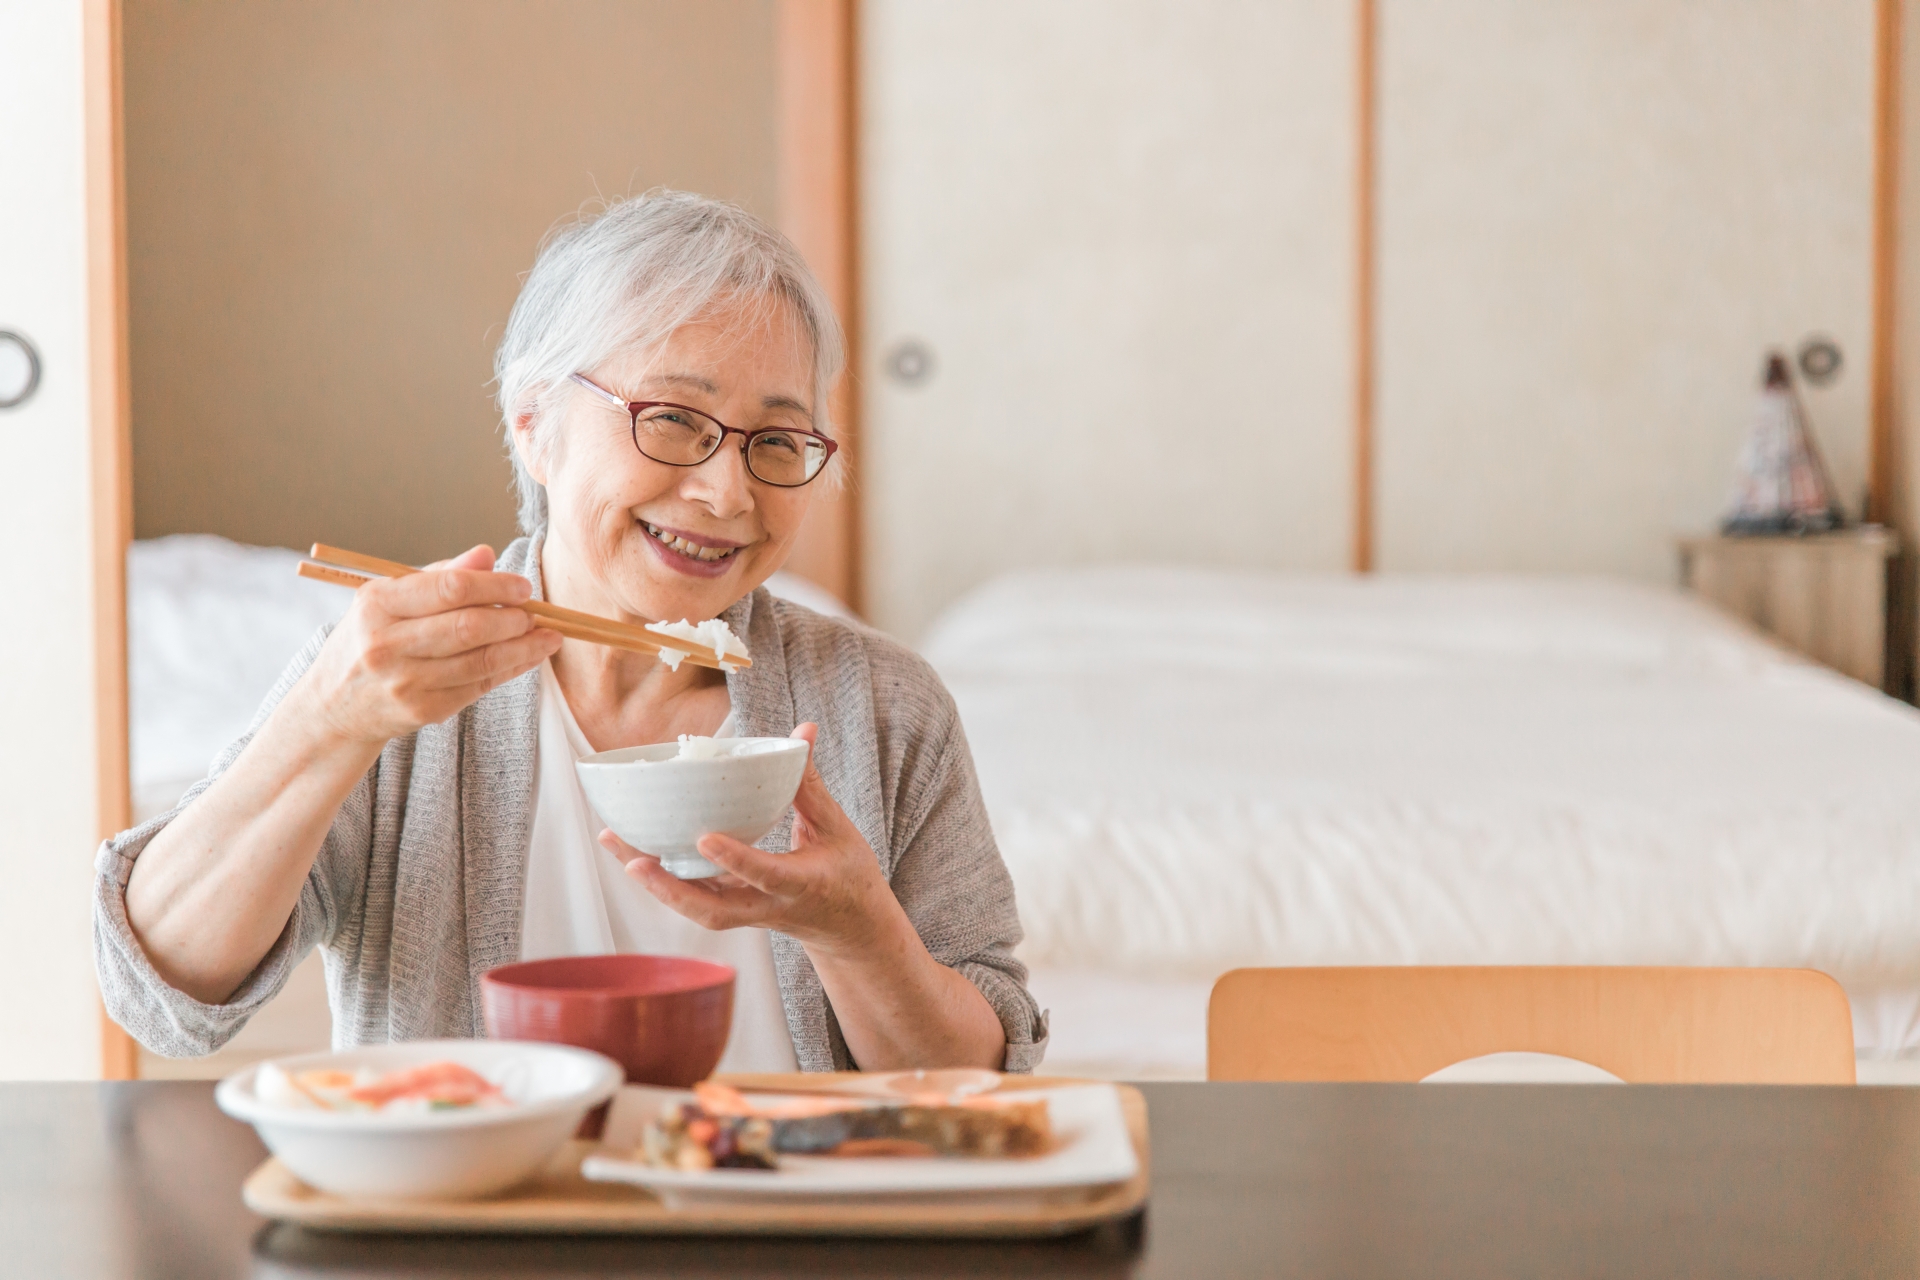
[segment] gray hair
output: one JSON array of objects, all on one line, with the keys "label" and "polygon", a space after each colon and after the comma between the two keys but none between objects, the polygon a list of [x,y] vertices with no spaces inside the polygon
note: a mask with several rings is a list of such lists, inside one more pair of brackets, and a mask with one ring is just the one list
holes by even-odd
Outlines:
[{"label": "gray hair", "polygon": [[750,308],[786,303],[813,345],[813,429],[832,436],[827,394],[845,359],[841,329],[824,290],[796,248],[782,234],[734,204],[690,193],[658,189],[639,197],[612,202],[599,212],[555,227],[544,240],[513,308],[495,356],[495,380],[517,487],[521,530],[530,533],[546,522],[546,494],[524,466],[512,429],[518,419],[529,418],[534,451],[548,449],[556,413],[579,390],[569,375],[590,370],[619,352],[656,349],[682,327],[736,294]]}]

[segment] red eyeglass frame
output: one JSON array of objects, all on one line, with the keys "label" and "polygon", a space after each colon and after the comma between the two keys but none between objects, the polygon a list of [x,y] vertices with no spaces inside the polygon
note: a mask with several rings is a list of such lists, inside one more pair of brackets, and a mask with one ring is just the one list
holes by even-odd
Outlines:
[{"label": "red eyeglass frame", "polygon": [[[822,474],[839,446],[835,440],[817,432],[792,427],[771,427],[747,430],[729,426],[707,411],[675,402],[655,401],[628,402],[583,374],[577,372],[570,375],[571,380],[586,388],[629,415],[631,437],[638,453],[662,466],[697,467],[712,459],[724,447],[727,435],[736,434],[743,438],[742,451],[749,475],[754,479],[774,487],[793,488],[804,487]],[[640,412],[653,407],[671,407],[695,414],[712,422],[721,429],[721,437],[709,454],[697,462],[678,463],[655,458],[638,445],[637,423]],[[785,484],[762,477],[752,470],[750,449],[756,436],[774,434],[801,435],[821,444],[826,452],[820,467],[805,479],[795,484]]]}]

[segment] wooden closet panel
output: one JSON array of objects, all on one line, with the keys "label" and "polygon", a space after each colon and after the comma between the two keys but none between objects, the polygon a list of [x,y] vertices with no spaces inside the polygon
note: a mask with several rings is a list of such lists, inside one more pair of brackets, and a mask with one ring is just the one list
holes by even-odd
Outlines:
[{"label": "wooden closet panel", "polygon": [[[996,574],[1021,567],[1119,560],[1333,569],[1347,563],[1350,495],[1353,13],[1347,0],[1181,4],[1165,0],[953,4],[868,0],[862,11],[863,266],[866,328],[864,462],[866,601],[876,622],[910,638],[959,593]],[[911,339],[932,354],[931,374],[910,384],[887,373],[888,361]]]},{"label": "wooden closet panel", "polygon": [[1871,283],[1873,0],[1612,0],[1599,4],[1540,4],[1532,0],[1381,0],[1380,33],[1378,504],[1380,563],[1386,569],[1598,570],[1672,580],[1674,532],[1710,528],[1720,511],[1757,389],[1763,349],[1825,332],[1844,348],[1849,365],[1835,386],[1806,395],[1817,435],[1846,504],[1857,515],[1865,491]]}]

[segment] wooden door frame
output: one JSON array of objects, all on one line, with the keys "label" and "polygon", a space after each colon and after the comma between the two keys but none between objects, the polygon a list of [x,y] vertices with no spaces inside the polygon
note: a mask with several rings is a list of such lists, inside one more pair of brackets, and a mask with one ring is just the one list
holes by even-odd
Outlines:
[{"label": "wooden door frame", "polygon": [[[126,610],[126,561],[131,532],[131,468],[121,40],[122,28],[120,0],[84,0],[83,25],[88,338],[96,756],[96,826],[101,840],[131,826]],[[131,1036],[107,1017],[101,1007],[100,1072],[106,1080],[129,1080],[137,1077],[137,1053]]]},{"label": "wooden door frame", "polygon": [[857,0],[777,0],[776,19],[779,223],[816,272],[841,320],[846,340],[846,369],[832,393],[831,413],[842,448],[838,454],[842,485],[817,495],[787,567],[833,592],[858,612],[863,606],[860,493],[857,482],[860,435],[859,372],[862,366],[858,217],[858,55]]}]

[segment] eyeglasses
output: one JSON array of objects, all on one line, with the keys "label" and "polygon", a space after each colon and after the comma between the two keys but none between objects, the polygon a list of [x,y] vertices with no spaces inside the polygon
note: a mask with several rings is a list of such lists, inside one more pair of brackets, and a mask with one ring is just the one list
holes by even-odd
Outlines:
[{"label": "eyeglasses", "polygon": [[628,402],[577,372],[570,378],[630,416],[633,442],[642,456],[670,466],[696,467],[714,456],[729,434],[741,436],[746,468],[754,478],[778,487],[801,487],[816,477],[837,449],[837,442],[817,433],[789,427],[767,427],[750,431],[728,426],[703,412],[684,405],[654,401]]}]

